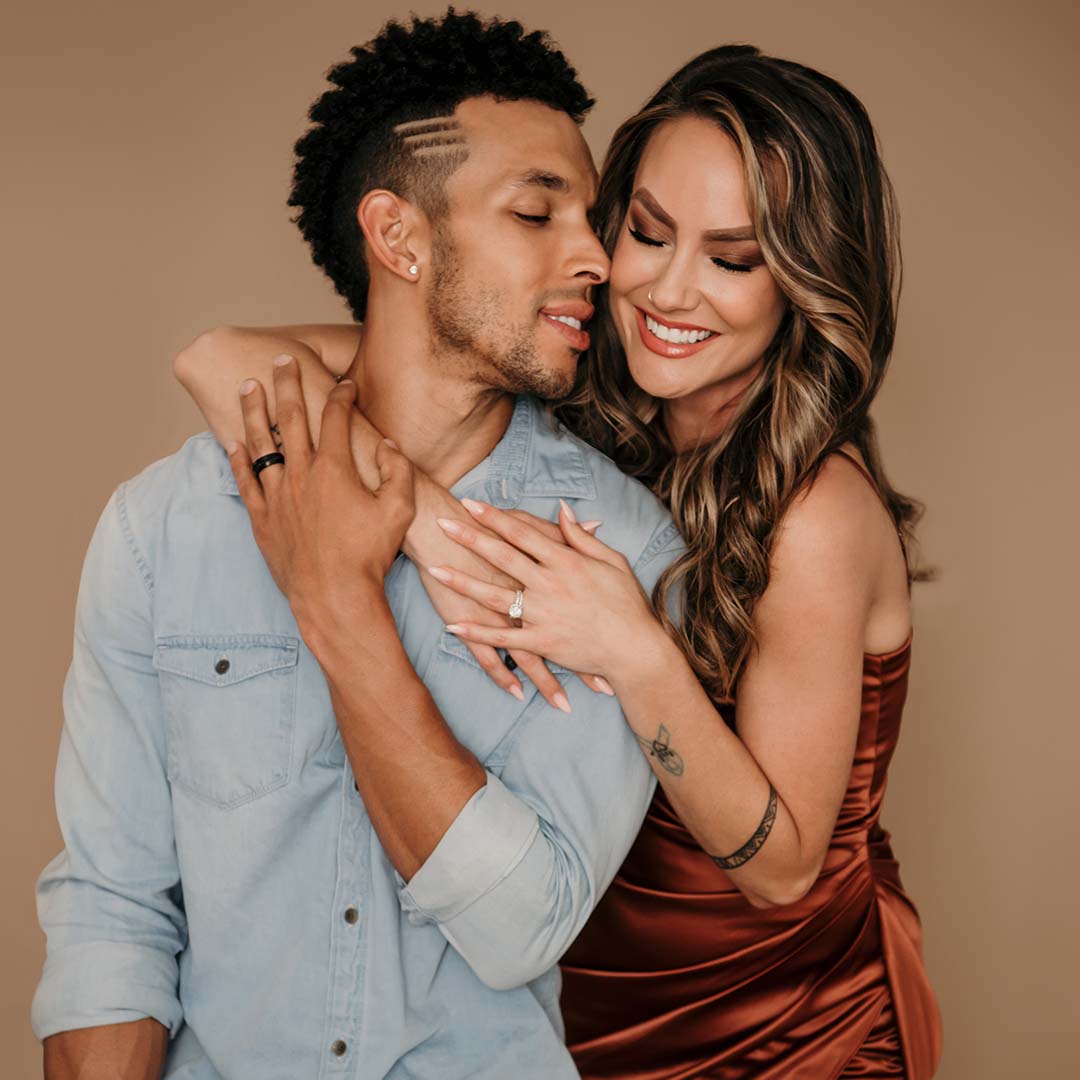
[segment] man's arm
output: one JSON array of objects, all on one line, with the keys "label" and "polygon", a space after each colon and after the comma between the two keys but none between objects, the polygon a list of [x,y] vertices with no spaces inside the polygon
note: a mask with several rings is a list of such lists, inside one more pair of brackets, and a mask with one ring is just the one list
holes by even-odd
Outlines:
[{"label": "man's arm", "polygon": [[[614,875],[641,825],[653,788],[650,770],[614,699],[592,693],[577,680],[567,681],[573,715],[553,710],[538,695],[514,731],[501,777],[488,772],[460,745],[406,656],[384,596],[374,588],[361,604],[365,619],[320,614],[300,628],[327,676],[339,726],[365,805],[391,862],[403,879],[402,903],[420,919],[435,922],[483,981],[498,990],[524,984],[552,967],[573,940]],[[637,570],[647,588],[670,559],[674,543]]]},{"label": "man's arm", "polygon": [[154,1019],[146,1018],[141,1020],[59,1033],[46,1039],[44,1043],[44,1080],[159,1080],[162,1074],[168,1042],[168,1030]]},{"label": "man's arm", "polygon": [[164,749],[157,676],[152,663],[151,572],[134,539],[124,486],[110,500],[97,527],[86,558],[77,606],[73,661],[64,687],[64,722],[56,775],[57,814],[66,847],[46,868],[38,882],[38,914],[47,936],[47,960],[31,1011],[35,1034],[46,1043],[45,1059],[52,1077],[136,1077],[160,1075],[164,1059],[163,1032],[178,1029],[183,1015],[177,995],[177,956],[186,942],[185,920],[178,904],[178,877],[170,795],[164,769]]}]

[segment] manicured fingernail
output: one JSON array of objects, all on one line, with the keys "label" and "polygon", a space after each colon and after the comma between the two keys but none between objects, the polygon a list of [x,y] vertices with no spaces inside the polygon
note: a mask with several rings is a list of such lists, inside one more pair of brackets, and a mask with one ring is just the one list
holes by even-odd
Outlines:
[{"label": "manicured fingernail", "polygon": [[343,379],[337,383],[337,388],[352,389],[353,385],[352,380],[348,379]]},{"label": "manicured fingernail", "polygon": [[507,688],[509,693],[510,693],[521,702],[525,702],[525,698],[522,687],[518,684],[514,684]]},{"label": "manicured fingernail", "polygon": [[428,568],[429,574],[437,580],[445,583],[452,580],[452,574],[442,567],[434,566]]},{"label": "manicured fingernail", "polygon": [[385,438],[384,443],[392,449],[397,450],[399,449],[398,444],[389,438]]},{"label": "manicured fingernail", "polygon": [[607,680],[600,676],[593,676],[593,682],[595,687],[603,693],[610,696],[615,696],[615,692]]},{"label": "manicured fingernail", "polygon": [[482,515],[485,511],[486,507],[483,503],[467,498],[460,499],[462,505],[467,511],[476,516]]},{"label": "manicured fingernail", "polygon": [[253,392],[257,385],[257,381],[253,379],[248,379],[242,383],[240,390],[241,396],[246,396]]},{"label": "manicured fingernail", "polygon": [[437,522],[439,526],[452,536],[460,536],[463,532],[462,526],[457,522],[450,519],[438,518]]},{"label": "manicured fingernail", "polygon": [[452,633],[457,634],[461,633],[464,629],[462,625],[458,624],[448,624],[444,627],[446,631]]},{"label": "manicured fingernail", "polygon": [[603,524],[603,520],[593,520],[581,524],[582,529],[588,532],[593,533]]},{"label": "manicured fingernail", "polygon": [[564,499],[560,499],[560,504],[569,519],[572,523],[576,523],[577,521],[575,514],[569,505]]},{"label": "manicured fingernail", "polygon": [[273,364],[278,367],[282,367],[288,365],[293,361],[293,357],[288,354],[281,354],[274,358]]},{"label": "manicured fingernail", "polygon": [[227,444],[227,452],[230,456],[236,453],[240,448],[240,443],[236,441],[232,441]]},{"label": "manicured fingernail", "polygon": [[562,711],[566,713],[572,712],[568,698],[564,692],[560,691],[553,695],[553,703]]}]

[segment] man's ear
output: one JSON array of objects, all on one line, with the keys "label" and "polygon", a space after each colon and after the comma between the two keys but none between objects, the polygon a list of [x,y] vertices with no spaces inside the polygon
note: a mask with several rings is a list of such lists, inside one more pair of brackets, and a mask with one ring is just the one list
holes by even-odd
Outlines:
[{"label": "man's ear", "polygon": [[365,194],[357,207],[357,219],[365,240],[369,255],[398,277],[411,281],[419,280],[429,252],[430,227],[426,214],[410,201],[395,193],[384,189],[376,189]]}]

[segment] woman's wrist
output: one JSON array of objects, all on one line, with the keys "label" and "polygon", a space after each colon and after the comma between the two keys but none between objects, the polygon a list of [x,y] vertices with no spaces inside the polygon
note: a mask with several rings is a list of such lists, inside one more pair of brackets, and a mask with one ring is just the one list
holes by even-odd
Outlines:
[{"label": "woman's wrist", "polygon": [[613,660],[605,675],[618,696],[633,696],[641,686],[649,686],[666,677],[672,669],[672,664],[684,663],[686,659],[657,618],[643,619],[641,626],[623,635],[626,645]]}]

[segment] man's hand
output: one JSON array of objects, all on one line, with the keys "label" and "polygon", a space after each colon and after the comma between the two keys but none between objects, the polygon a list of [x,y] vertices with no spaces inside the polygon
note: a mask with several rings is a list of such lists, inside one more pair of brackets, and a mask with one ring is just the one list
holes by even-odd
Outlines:
[{"label": "man's hand", "polygon": [[241,388],[246,442],[229,446],[229,457],[238,488],[251,519],[255,538],[279,587],[288,599],[309,647],[333,634],[337,628],[361,625],[373,595],[382,596],[383,580],[398,553],[415,512],[412,466],[389,440],[378,440],[373,458],[380,484],[374,492],[364,485],[351,454],[350,429],[356,390],[353,382],[342,382],[331,392],[323,416],[321,442],[318,451],[313,450],[297,366],[291,357],[282,357],[275,365],[274,380],[283,463],[270,465],[255,477],[251,461],[275,452],[262,385],[252,379]]}]

